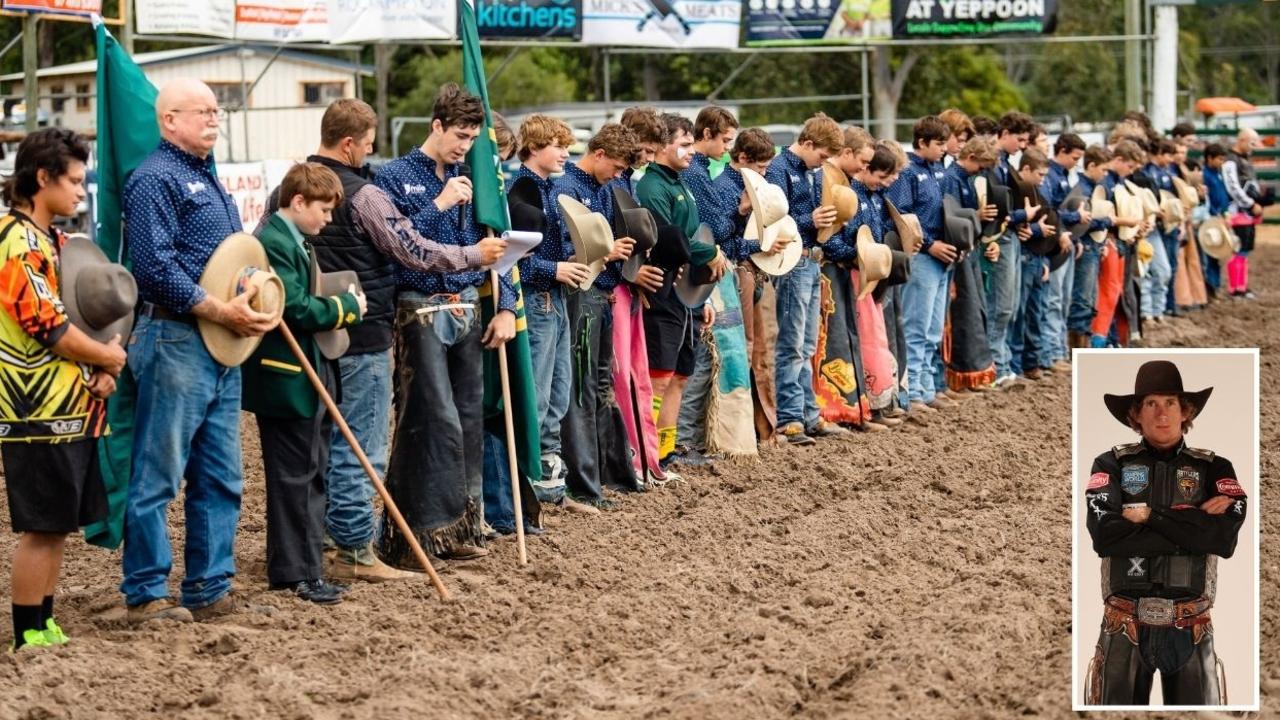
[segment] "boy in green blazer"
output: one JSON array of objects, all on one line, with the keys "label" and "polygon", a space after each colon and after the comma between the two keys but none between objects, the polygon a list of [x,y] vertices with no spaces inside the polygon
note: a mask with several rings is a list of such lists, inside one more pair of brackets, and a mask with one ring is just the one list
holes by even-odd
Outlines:
[{"label": "boy in green blazer", "polygon": [[[325,464],[329,455],[331,422],[316,392],[279,330],[267,334],[251,358],[242,366],[243,408],[257,415],[267,489],[267,573],[271,589],[292,590],[299,598],[320,604],[339,603],[346,588],[326,582],[321,575],[325,503]],[[314,335],[359,323],[366,309],[365,295],[352,284],[346,293],[327,297],[312,295],[315,268],[305,236],[314,235],[329,222],[332,210],[343,198],[342,184],[334,172],[317,162],[294,165],[280,183],[281,206],[259,233],[273,269],[284,285],[286,299],[283,319],[329,391],[336,399],[338,373],[321,353]]]}]

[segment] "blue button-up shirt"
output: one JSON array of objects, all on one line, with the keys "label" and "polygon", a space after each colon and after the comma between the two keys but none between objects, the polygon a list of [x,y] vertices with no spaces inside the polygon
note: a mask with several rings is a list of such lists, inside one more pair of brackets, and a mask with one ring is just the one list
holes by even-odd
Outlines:
[{"label": "blue button-up shirt", "polygon": [[[416,147],[405,155],[390,162],[379,171],[375,181],[402,213],[411,220],[415,229],[422,235],[444,245],[469,246],[476,244],[484,235],[474,219],[473,208],[468,205],[456,205],[442,212],[433,201],[443,190],[448,180],[459,175],[458,165],[445,165],[443,181],[436,174],[437,162]],[[396,265],[397,287],[429,294],[456,294],[469,287],[478,287],[488,279],[488,272],[477,270],[449,273],[428,273]],[[515,312],[517,298],[510,271],[500,277],[499,308]]]},{"label": "blue button-up shirt", "polygon": [[978,210],[977,203],[977,195],[972,183],[972,175],[956,161],[946,168],[943,180],[943,193],[958,200],[964,208]]},{"label": "blue button-up shirt", "polygon": [[126,240],[141,298],[178,314],[187,313],[207,296],[197,282],[215,249],[230,235],[242,230],[238,207],[216,177],[213,157],[199,158],[166,141],[162,142],[138,167],[125,185],[122,198]]},{"label": "blue button-up shirt", "polygon": [[[613,187],[617,184],[625,189],[630,189],[630,175],[626,174],[603,185],[597,182],[593,176],[584,171],[573,162],[566,162],[564,174],[553,181],[553,192],[555,196],[565,194],[581,202],[591,210],[603,214],[612,227],[614,218]],[[605,264],[603,271],[596,278],[594,286],[602,291],[611,292],[622,280],[621,269],[622,261],[614,261]],[[570,237],[567,227],[561,217],[561,233],[568,242]]]},{"label": "blue button-up shirt", "polygon": [[1144,168],[1144,172],[1156,183],[1158,189],[1167,191],[1174,192],[1174,188],[1171,174],[1167,168],[1149,162]]},{"label": "blue button-up shirt", "polygon": [[740,262],[761,251],[759,240],[748,240],[743,237],[749,218],[738,214],[737,209],[742,195],[745,190],[745,182],[740,171],[727,164],[722,172],[713,182],[713,189],[725,211],[732,220],[733,228],[731,238],[721,246],[726,256],[734,262]]},{"label": "blue button-up shirt", "polygon": [[1040,187],[1040,191],[1046,203],[1053,208],[1058,210],[1060,220],[1064,228],[1073,226],[1079,222],[1080,216],[1079,211],[1069,211],[1060,209],[1072,188],[1069,171],[1055,160],[1051,160],[1048,167],[1048,171]]},{"label": "blue button-up shirt", "polygon": [[680,178],[693,196],[698,214],[699,222],[709,226],[716,244],[722,248],[733,240],[734,221],[737,205],[736,201],[732,207],[732,216],[729,208],[725,206],[720,194],[715,190],[714,183],[710,175],[710,158],[702,153],[694,153],[688,168],[680,173]]},{"label": "blue button-up shirt", "polygon": [[820,188],[820,183],[801,158],[787,148],[772,160],[764,176],[769,183],[781,187],[787,196],[790,216],[797,222],[804,249],[813,248],[816,244],[817,231],[811,215],[818,205],[820,194],[815,188]]},{"label": "blue button-up shirt", "polygon": [[909,162],[893,185],[887,191],[886,196],[902,214],[915,214],[920,221],[924,236],[921,249],[926,251],[933,241],[941,239],[943,226],[942,211],[942,181],[945,171],[941,162],[928,162],[913,152],[908,154]]},{"label": "blue button-up shirt", "polygon": [[566,262],[573,252],[572,245],[561,230],[560,215],[552,180],[540,177],[524,164],[512,175],[512,182],[519,178],[526,177],[532,179],[539,191],[546,220],[542,240],[533,254],[521,259],[518,264],[523,288],[531,292],[542,292],[551,290],[559,285],[555,279],[557,263]]}]

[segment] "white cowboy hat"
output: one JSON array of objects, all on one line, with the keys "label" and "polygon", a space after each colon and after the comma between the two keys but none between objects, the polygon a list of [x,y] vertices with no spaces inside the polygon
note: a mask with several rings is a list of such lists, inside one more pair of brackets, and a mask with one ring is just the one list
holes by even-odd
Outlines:
[{"label": "white cowboy hat", "polygon": [[134,319],[134,309],[138,297],[136,281],[130,272],[122,265],[110,262],[103,252],[86,235],[78,233],[69,236],[61,251],[60,282],[61,299],[70,322],[93,339],[105,343],[119,334],[122,344],[128,341]]},{"label": "white cowboy hat", "polygon": [[568,195],[562,194],[556,198],[569,231],[574,249],[574,258],[576,262],[587,265],[589,269],[587,277],[578,287],[583,290],[589,289],[604,268],[606,258],[614,251],[614,236],[608,220],[600,213],[593,212],[582,203]]},{"label": "white cowboy hat", "polygon": [[[226,303],[253,287],[258,290],[249,303],[253,310],[273,316],[277,321],[283,315],[285,294],[282,282],[270,268],[266,252],[257,237],[241,232],[230,235],[217,247],[207,263],[198,284],[210,295]],[[208,352],[220,364],[226,367],[238,367],[258,348],[262,336],[243,337],[230,328],[203,318],[197,318],[197,326]]]},{"label": "white cowboy hat", "polygon": [[[1114,197],[1115,213],[1117,218],[1130,218],[1141,221],[1144,217],[1144,209],[1142,200],[1124,185],[1117,185],[1114,190]],[[1118,238],[1126,242],[1132,242],[1138,233],[1138,226],[1116,226]]]},{"label": "white cowboy hat", "polygon": [[1162,229],[1167,232],[1180,227],[1186,218],[1186,211],[1182,203],[1174,193],[1166,190],[1160,190],[1160,220]]},{"label": "white cowboy hat", "polygon": [[740,171],[744,180],[744,184],[752,210],[752,216],[748,221],[748,225],[756,225],[756,238],[765,236],[765,228],[777,222],[789,212],[789,205],[786,195],[782,188],[767,182],[760,174],[749,168],[744,168]]},{"label": "white cowboy hat", "polygon": [[1221,216],[1211,216],[1200,225],[1197,235],[1197,240],[1202,250],[1210,256],[1224,262],[1231,260],[1235,252],[1234,243],[1234,234],[1226,221]]},{"label": "white cowboy hat", "polygon": [[[765,228],[763,237],[756,236],[754,226],[749,222],[743,237],[749,240],[760,240],[762,252],[751,254],[751,261],[762,271],[773,276],[781,276],[789,272],[797,265],[803,254],[803,245],[796,222],[788,215],[784,215],[781,219]],[[790,237],[791,241],[779,252],[771,254],[766,251],[772,248],[779,237]]]},{"label": "white cowboy hat", "polygon": [[1199,194],[1195,188],[1191,184],[1179,177],[1173,177],[1173,184],[1175,188],[1176,194],[1186,210],[1190,210],[1196,207],[1200,202]]}]

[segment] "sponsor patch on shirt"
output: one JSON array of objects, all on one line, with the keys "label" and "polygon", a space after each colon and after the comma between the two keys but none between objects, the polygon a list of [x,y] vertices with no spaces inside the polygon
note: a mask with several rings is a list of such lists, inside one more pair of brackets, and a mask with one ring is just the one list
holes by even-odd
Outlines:
[{"label": "sponsor patch on shirt", "polygon": [[1128,466],[1123,469],[1121,486],[1123,491],[1127,494],[1132,495],[1136,495],[1142,492],[1147,488],[1149,483],[1148,476],[1148,468],[1145,466]]},{"label": "sponsor patch on shirt", "polygon": [[422,194],[426,192],[426,186],[423,184],[418,184],[404,183],[403,186],[405,194]]},{"label": "sponsor patch on shirt", "polygon": [[208,187],[203,182],[199,181],[187,182],[186,186],[190,194],[195,194],[203,191]]},{"label": "sponsor patch on shirt", "polygon": [[1096,490],[1107,486],[1110,481],[1109,473],[1101,472],[1091,474],[1087,487],[1087,490]]},{"label": "sponsor patch on shirt", "polygon": [[1219,493],[1233,497],[1243,497],[1245,494],[1235,478],[1224,478],[1218,480],[1216,484]]},{"label": "sponsor patch on shirt", "polygon": [[1199,490],[1201,478],[1199,471],[1192,468],[1182,467],[1177,470],[1176,477],[1179,490],[1183,498],[1188,500],[1192,499]]}]

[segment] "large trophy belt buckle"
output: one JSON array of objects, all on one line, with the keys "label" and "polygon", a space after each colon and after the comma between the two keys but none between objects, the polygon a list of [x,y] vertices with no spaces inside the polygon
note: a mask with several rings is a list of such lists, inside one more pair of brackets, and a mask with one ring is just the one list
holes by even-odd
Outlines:
[{"label": "large trophy belt buckle", "polygon": [[1175,619],[1175,603],[1170,599],[1147,597],[1138,599],[1135,615],[1139,623],[1147,625],[1164,626],[1172,625]]}]

